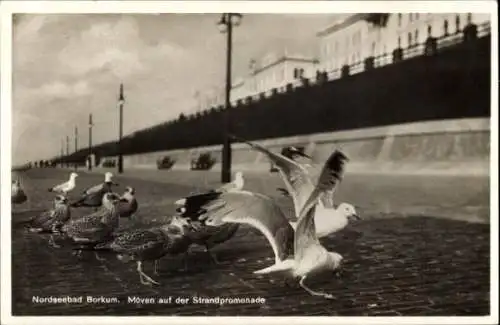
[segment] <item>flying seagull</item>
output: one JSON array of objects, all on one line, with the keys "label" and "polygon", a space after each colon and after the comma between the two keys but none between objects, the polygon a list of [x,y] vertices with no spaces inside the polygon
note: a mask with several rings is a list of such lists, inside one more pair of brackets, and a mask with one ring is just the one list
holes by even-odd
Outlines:
[{"label": "flying seagull", "polygon": [[[298,215],[299,219],[293,242],[293,258],[289,252],[279,248],[288,247],[291,239],[290,230],[286,231],[286,235],[277,236],[268,225],[273,221],[280,225],[279,229],[290,229],[285,226],[291,227],[280,209],[274,204],[264,204],[272,201],[254,193],[239,194],[239,200],[228,198],[223,202],[214,200],[212,205],[216,208],[210,209],[210,204],[205,205],[207,212],[204,219],[207,225],[212,225],[216,226],[226,222],[243,222],[243,220],[257,228],[266,236],[275,253],[275,265],[253,272],[257,274],[265,274],[277,272],[285,272],[296,278],[300,278],[299,285],[312,295],[319,296],[329,299],[336,298],[330,294],[315,291],[306,286],[304,282],[309,275],[329,270],[334,271],[341,267],[342,256],[335,252],[329,252],[321,245],[316,234],[314,220],[315,208],[321,195],[326,191],[333,189],[343,177],[344,164],[347,159],[345,155],[339,151],[335,151],[327,160],[317,181],[309,195],[302,206],[301,211]],[[227,193],[227,195],[237,195],[237,193]],[[247,199],[242,199],[245,194]]]},{"label": "flying seagull", "polygon": [[21,185],[19,180],[16,179],[16,180],[12,182],[11,189],[11,203],[14,204],[21,204],[27,201],[27,196],[24,191]]},{"label": "flying seagull", "polygon": [[74,189],[76,185],[76,179],[78,176],[78,174],[74,172],[73,171],[70,175],[70,176],[68,181],[60,184],[48,189],[49,192],[54,192],[62,194],[66,194]]},{"label": "flying seagull", "polygon": [[[277,189],[287,196],[291,196],[294,204],[295,214],[298,216],[307,199],[314,188],[313,184],[317,181],[322,169],[312,166],[308,168],[280,154],[276,154],[257,144],[242,140],[252,148],[266,155],[277,167],[287,189]],[[320,196],[320,200],[316,206],[314,215],[316,231],[320,238],[340,230],[344,228],[350,220],[358,220],[360,219],[353,205],[346,203],[341,203],[336,209],[333,203],[333,195],[335,188],[323,192]],[[297,222],[291,222],[292,227],[296,228]]]}]

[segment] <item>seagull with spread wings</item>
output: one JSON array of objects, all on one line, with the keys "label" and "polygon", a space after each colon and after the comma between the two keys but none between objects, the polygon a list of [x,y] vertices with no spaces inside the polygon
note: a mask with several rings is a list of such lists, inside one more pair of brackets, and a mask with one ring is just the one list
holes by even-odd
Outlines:
[{"label": "seagull with spread wings", "polygon": [[[300,211],[308,197],[314,188],[313,183],[317,181],[321,171],[321,167],[312,165],[306,166],[298,163],[292,159],[288,158],[283,155],[274,153],[259,145],[248,141],[242,140],[252,148],[266,155],[275,165],[278,169],[287,189],[278,189],[285,195],[291,196],[293,202],[296,215],[299,215]],[[358,220],[359,216],[356,212],[355,207],[348,203],[341,203],[336,209],[333,202],[333,195],[335,188],[330,189],[320,195],[320,200],[316,206],[314,216],[317,235],[321,238],[338,231],[346,227],[350,220]],[[291,222],[292,227],[297,228],[297,222]],[[305,157],[310,157],[302,153],[300,154]]]},{"label": "seagull with spread wings", "polygon": [[261,194],[242,191],[238,191],[226,193],[221,193],[219,197],[208,202],[204,207],[207,212],[200,217],[207,225],[218,226],[225,223],[246,223],[260,230],[268,240],[275,254],[275,265],[253,272],[257,274],[266,274],[278,272],[285,272],[296,278],[300,278],[299,285],[312,295],[319,296],[330,299],[336,298],[330,294],[315,291],[306,286],[304,282],[309,275],[330,270],[335,271],[341,266],[342,256],[335,252],[329,252],[320,244],[315,229],[315,209],[321,195],[326,191],[333,189],[343,177],[344,165],[347,159],[345,155],[339,151],[335,151],[326,162],[316,184],[311,184],[311,190],[300,206],[299,220],[295,234],[280,208],[269,198]]}]

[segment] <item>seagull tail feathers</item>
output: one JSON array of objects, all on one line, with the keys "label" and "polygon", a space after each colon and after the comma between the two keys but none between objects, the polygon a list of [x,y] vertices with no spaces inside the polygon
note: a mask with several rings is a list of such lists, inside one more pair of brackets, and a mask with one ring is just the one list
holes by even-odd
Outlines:
[{"label": "seagull tail feathers", "polygon": [[293,269],[294,264],[294,260],[285,260],[263,269],[252,272],[255,274],[267,274],[272,273],[289,271]]},{"label": "seagull tail feathers", "polygon": [[183,199],[180,199],[176,201],[175,200],[175,205],[185,206],[183,205],[185,205],[187,200],[185,198],[181,198]]}]

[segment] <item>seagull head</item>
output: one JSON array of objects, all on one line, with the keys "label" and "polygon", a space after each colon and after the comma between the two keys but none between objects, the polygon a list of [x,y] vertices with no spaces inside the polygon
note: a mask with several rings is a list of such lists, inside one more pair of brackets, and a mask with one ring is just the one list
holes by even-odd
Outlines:
[{"label": "seagull head", "polygon": [[57,205],[63,205],[67,204],[68,200],[66,196],[62,195],[57,195],[54,199],[54,204]]},{"label": "seagull head", "polygon": [[357,213],[353,205],[352,205],[348,203],[342,203],[338,206],[337,211],[338,211],[348,218],[350,220],[359,220],[361,219],[359,215]]},{"label": "seagull head", "polygon": [[110,208],[115,205],[119,202],[121,201],[121,197],[118,194],[114,193],[105,193],[103,197],[103,204],[106,208]]},{"label": "seagull head", "polygon": [[134,195],[135,193],[135,189],[133,187],[129,186],[127,186],[125,192],[126,193],[131,194],[129,195]]},{"label": "seagull head", "polygon": [[180,229],[183,234],[185,230],[188,230],[192,228],[191,225],[190,221],[186,218],[185,218],[178,216],[173,216],[171,220],[170,225],[174,226]]},{"label": "seagull head", "polygon": [[304,157],[309,159],[313,159],[311,157],[303,152],[303,150],[301,150],[294,146],[289,146],[287,147],[286,147],[282,150],[287,154],[284,156],[287,156],[293,160],[297,157],[299,156]]},{"label": "seagull head", "polygon": [[110,172],[106,172],[105,175],[105,182],[111,182],[111,180],[113,176],[114,175]]},{"label": "seagull head", "polygon": [[70,175],[70,179],[74,180],[75,179],[78,177],[78,174],[74,172],[73,171]]}]

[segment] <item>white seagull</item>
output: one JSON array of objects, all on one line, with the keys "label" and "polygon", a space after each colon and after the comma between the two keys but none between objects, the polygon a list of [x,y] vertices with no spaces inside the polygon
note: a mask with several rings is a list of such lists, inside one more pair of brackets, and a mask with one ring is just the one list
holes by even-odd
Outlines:
[{"label": "white seagull", "polygon": [[68,181],[48,189],[49,192],[54,192],[62,194],[66,194],[74,189],[76,185],[76,179],[78,176],[78,174],[74,172],[73,171],[70,175],[70,176]]},{"label": "white seagull", "polygon": [[27,201],[27,196],[24,191],[21,185],[19,180],[15,179],[12,183],[11,188],[11,203],[14,204],[19,204],[23,203]]},{"label": "white seagull", "polygon": [[[275,165],[278,169],[281,176],[288,190],[278,189],[286,195],[291,195],[294,204],[295,214],[299,214],[314,187],[313,183],[317,181],[322,169],[309,165],[309,169],[295,161],[280,154],[276,154],[257,144],[242,140],[254,149],[266,155]],[[316,206],[314,216],[317,235],[321,238],[345,228],[350,220],[360,219],[353,205],[346,203],[341,203],[336,209],[333,203],[333,194],[335,190],[333,187],[331,190],[326,190],[320,196],[320,200]],[[295,230],[298,222],[290,222]],[[301,154],[303,156],[308,157],[307,155]]]},{"label": "white seagull", "polygon": [[[314,212],[320,196],[326,191],[334,188],[343,177],[344,164],[347,159],[344,154],[339,151],[335,151],[326,162],[318,181],[304,203],[299,218],[297,229],[294,237],[290,226],[282,211],[271,199],[260,194],[241,191],[222,193],[218,199],[213,200],[204,206],[207,212],[199,218],[210,226],[218,226],[227,222],[231,223],[246,223],[260,230],[268,240],[275,254],[275,265],[253,272],[255,274],[266,274],[278,272],[285,272],[296,278],[300,278],[299,285],[312,295],[319,296],[329,299],[336,298],[330,294],[315,291],[306,286],[304,281],[310,275],[330,270],[334,271],[340,267],[342,260],[342,256],[335,252],[329,252],[321,245],[315,231]],[[293,258],[290,250],[293,244]]]}]

